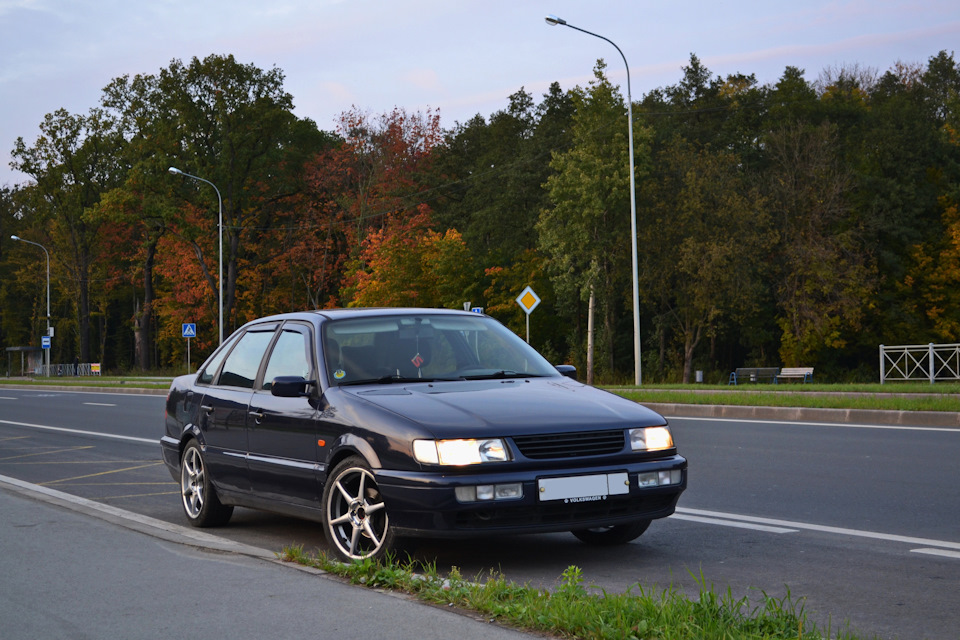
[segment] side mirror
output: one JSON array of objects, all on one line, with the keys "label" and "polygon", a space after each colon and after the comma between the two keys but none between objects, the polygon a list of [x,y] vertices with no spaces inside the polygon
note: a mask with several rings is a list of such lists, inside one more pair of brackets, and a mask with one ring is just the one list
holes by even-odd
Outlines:
[{"label": "side mirror", "polygon": [[575,366],[571,365],[556,365],[555,368],[564,376],[570,378],[574,380],[578,380],[577,371]]},{"label": "side mirror", "polygon": [[274,396],[291,398],[308,396],[309,392],[308,387],[316,383],[313,381],[308,381],[304,378],[300,376],[278,376],[273,381],[271,387],[271,394]]}]

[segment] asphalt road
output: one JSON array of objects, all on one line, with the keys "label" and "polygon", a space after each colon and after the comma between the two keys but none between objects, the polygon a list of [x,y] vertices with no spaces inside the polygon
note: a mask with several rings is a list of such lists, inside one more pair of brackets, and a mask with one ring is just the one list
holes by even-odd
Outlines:
[{"label": "asphalt road", "polygon": [[[551,587],[570,564],[581,568],[587,582],[610,591],[675,588],[695,597],[703,586],[749,599],[750,607],[762,604],[763,594],[779,600],[789,594],[821,628],[841,629],[848,625],[866,637],[960,639],[960,616],[956,609],[960,583],[960,430],[918,427],[684,418],[675,416],[670,418],[681,453],[690,459],[690,484],[674,517],[656,522],[637,542],[605,550],[584,545],[567,533],[463,542],[420,541],[409,548],[414,555],[436,561],[439,568],[457,566],[467,576],[498,570],[514,581]],[[162,428],[163,398],[159,396],[0,389],[0,474],[182,525],[176,485],[160,461],[158,439]],[[273,551],[291,543],[310,549],[326,547],[319,527],[312,523],[239,509],[230,524],[216,534]]]}]

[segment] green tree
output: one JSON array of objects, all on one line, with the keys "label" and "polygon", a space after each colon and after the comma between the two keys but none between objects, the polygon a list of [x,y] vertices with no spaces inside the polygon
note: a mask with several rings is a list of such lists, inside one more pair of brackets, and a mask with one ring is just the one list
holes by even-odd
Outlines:
[{"label": "green tree", "polygon": [[[564,152],[554,153],[551,165],[555,172],[545,182],[551,205],[543,209],[537,224],[540,251],[547,257],[559,304],[565,309],[576,309],[593,294],[601,311],[602,333],[598,343],[602,349],[607,370],[612,373],[616,370],[615,349],[617,319],[630,290],[630,225],[629,168],[625,105],[621,96],[604,75],[605,64],[600,60],[594,70],[595,78],[587,89],[576,88],[571,93],[575,111],[570,149]],[[647,165],[647,140],[649,132],[635,125],[634,133],[636,164],[641,168]]]},{"label": "green tree", "polygon": [[742,173],[739,156],[727,151],[714,151],[678,137],[656,157],[653,170],[643,184],[641,200],[644,204],[640,235],[641,255],[641,287],[649,301],[660,309],[666,326],[672,327],[681,340],[682,382],[690,382],[695,353],[704,338],[715,335],[724,322],[742,320],[756,310],[762,287],[761,267],[775,239],[765,201]]},{"label": "green tree", "polygon": [[[118,133],[114,122],[103,109],[93,109],[86,115],[73,115],[62,109],[46,116],[40,126],[41,134],[30,147],[19,137],[12,153],[13,167],[34,178],[35,183],[24,188],[24,217],[34,217],[43,223],[36,226],[44,233],[40,240],[51,250],[51,264],[61,266],[74,302],[77,355],[84,362],[91,362],[91,279],[103,263],[97,260],[103,248],[98,241],[99,222],[91,213],[98,204],[103,194],[116,186],[125,178],[125,167],[118,161],[125,141]],[[61,345],[68,335],[60,328]],[[69,359],[69,354],[60,351],[61,358]]]},{"label": "green tree", "polygon": [[780,355],[785,366],[798,366],[814,360],[823,349],[840,349],[847,345],[849,336],[858,329],[871,301],[875,278],[872,263],[863,245],[860,229],[850,223],[849,193],[852,186],[852,176],[836,153],[836,128],[825,123],[816,127],[795,126],[771,132],[766,138],[771,165],[768,181],[768,194],[780,236],[777,248],[776,293],[779,310],[777,322],[782,332]]}]

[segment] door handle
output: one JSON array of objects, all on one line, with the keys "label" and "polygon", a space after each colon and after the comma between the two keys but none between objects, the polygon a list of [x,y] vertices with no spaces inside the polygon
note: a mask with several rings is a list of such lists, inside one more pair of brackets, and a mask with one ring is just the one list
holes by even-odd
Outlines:
[{"label": "door handle", "polygon": [[200,408],[205,414],[209,416],[213,411],[214,410],[213,406],[207,405],[201,405]]},{"label": "door handle", "polygon": [[265,415],[264,413],[257,411],[248,411],[249,415],[254,417],[257,424],[260,424]]}]

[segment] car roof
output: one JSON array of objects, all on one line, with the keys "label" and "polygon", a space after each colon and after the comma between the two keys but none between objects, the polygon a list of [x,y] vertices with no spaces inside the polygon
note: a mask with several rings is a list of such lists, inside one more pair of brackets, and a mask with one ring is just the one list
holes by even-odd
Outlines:
[{"label": "car roof", "polygon": [[297,319],[301,320],[316,321],[318,317],[327,320],[385,316],[427,314],[436,315],[478,315],[472,312],[451,309],[437,308],[387,307],[378,307],[376,308],[341,308],[291,312],[268,316],[252,321],[258,322]]}]

